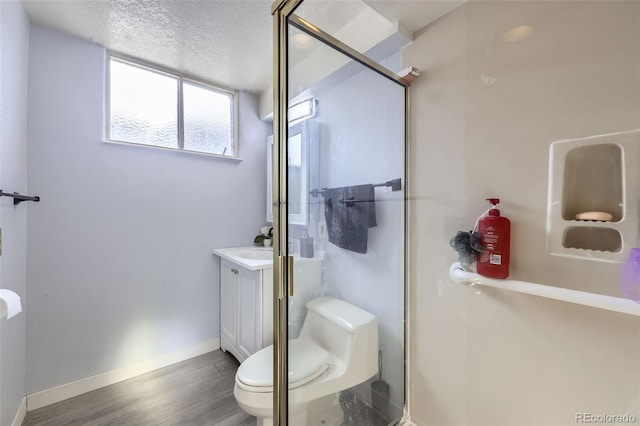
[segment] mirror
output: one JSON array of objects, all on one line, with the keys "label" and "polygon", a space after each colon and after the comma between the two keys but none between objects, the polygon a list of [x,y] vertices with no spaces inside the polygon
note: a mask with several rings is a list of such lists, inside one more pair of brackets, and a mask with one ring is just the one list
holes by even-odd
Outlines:
[{"label": "mirror", "polygon": [[[317,124],[310,120],[305,120],[289,127],[288,150],[289,156],[288,160],[289,186],[288,192],[289,208],[289,224],[307,226],[309,213],[308,208],[310,174],[309,155],[309,150],[317,136]],[[272,182],[273,136],[269,136],[267,150],[267,222],[272,222]]]}]

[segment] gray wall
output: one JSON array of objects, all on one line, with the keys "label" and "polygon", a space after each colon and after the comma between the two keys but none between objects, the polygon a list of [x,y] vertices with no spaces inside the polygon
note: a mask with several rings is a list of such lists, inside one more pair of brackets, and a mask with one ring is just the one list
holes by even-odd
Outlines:
[{"label": "gray wall", "polygon": [[[320,187],[339,187],[370,183],[380,183],[404,176],[404,88],[361,66],[351,63],[348,79],[340,71],[310,89],[305,96],[312,95],[318,99],[318,114],[315,120],[321,123],[320,154]],[[384,359],[384,380],[391,385],[391,397],[396,409],[391,415],[400,416],[404,402],[404,328],[403,324],[404,250],[404,192],[393,192],[387,188],[376,188],[376,215],[378,226],[369,229],[367,253],[361,254],[346,250],[329,243],[327,239],[317,239],[317,246],[327,251],[323,265],[323,291],[356,305],[376,315],[379,322],[379,343]],[[381,62],[390,69],[399,69],[402,56],[398,53]],[[367,382],[356,390],[364,399],[369,399],[370,387]],[[310,234],[317,237],[317,222],[312,222]],[[325,220],[322,202],[319,213],[320,220]]]},{"label": "gray wall", "polygon": [[267,125],[258,120],[256,97],[243,93],[240,97],[240,152],[243,162],[149,148],[103,143],[105,51],[102,47],[48,30],[32,27],[30,50],[29,101],[29,132],[30,190],[42,197],[42,202],[29,211],[29,298],[27,306],[32,313],[28,322],[27,392],[32,393],[190,346],[219,337],[219,264],[210,252],[215,248],[250,244],[264,221]]},{"label": "gray wall", "polygon": [[[0,190],[27,193],[27,86],[29,23],[18,0],[0,1]],[[25,393],[25,357],[26,311],[9,320],[0,320],[0,425],[10,424]],[[11,199],[2,197],[0,201],[0,227],[2,231],[2,255],[0,259],[0,287],[12,290],[24,299],[26,295],[27,219],[27,211],[32,207],[27,203],[14,207]]]}]

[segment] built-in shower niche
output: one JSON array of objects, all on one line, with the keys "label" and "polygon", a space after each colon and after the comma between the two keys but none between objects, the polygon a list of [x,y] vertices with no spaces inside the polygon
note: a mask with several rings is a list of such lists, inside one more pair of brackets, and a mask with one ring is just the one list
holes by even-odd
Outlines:
[{"label": "built-in shower niche", "polygon": [[619,145],[611,144],[598,144],[573,148],[567,152],[564,163],[564,173],[562,197],[562,216],[564,220],[576,220],[576,214],[593,211],[610,213],[613,217],[612,221],[619,222],[623,216],[623,174],[622,149]]},{"label": "built-in shower niche", "polygon": [[620,252],[622,248],[622,240],[619,232],[614,229],[599,227],[579,227],[573,226],[565,229],[563,240],[563,247],[567,248],[582,249],[596,251],[600,251],[616,253]]},{"label": "built-in shower niche", "polygon": [[[550,147],[550,162],[547,230],[547,249],[550,254],[613,262],[621,262],[626,256],[630,248],[637,244],[639,203],[638,198],[639,184],[638,180],[640,131],[626,132],[553,142]],[[575,217],[584,212],[601,212],[611,215],[609,220],[580,220]]]}]

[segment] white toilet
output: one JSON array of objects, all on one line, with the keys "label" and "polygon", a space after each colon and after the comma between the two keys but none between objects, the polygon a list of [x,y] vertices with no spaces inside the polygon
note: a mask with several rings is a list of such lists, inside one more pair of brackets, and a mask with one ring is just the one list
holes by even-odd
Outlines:
[{"label": "white toilet", "polygon": [[[337,393],[366,381],[378,372],[378,324],[375,316],[344,301],[329,296],[307,302],[308,311],[299,338],[289,341],[289,424],[293,426],[329,426],[342,424],[344,416]],[[257,426],[271,426],[273,422],[273,346],[271,345],[250,356],[237,370],[234,393],[239,406],[248,413],[257,417]]]}]

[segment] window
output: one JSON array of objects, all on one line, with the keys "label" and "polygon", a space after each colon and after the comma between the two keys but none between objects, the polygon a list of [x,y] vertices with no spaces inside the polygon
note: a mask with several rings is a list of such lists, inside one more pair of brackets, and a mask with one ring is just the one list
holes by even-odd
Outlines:
[{"label": "window", "polygon": [[178,74],[157,69],[109,55],[109,107],[107,113],[107,137],[108,141],[147,145],[164,148],[231,157],[237,157],[237,92],[194,80]]},{"label": "window", "polygon": [[289,125],[293,125],[315,116],[316,112],[317,104],[317,100],[313,98],[311,98],[301,101],[289,106],[288,111],[288,119]]}]

